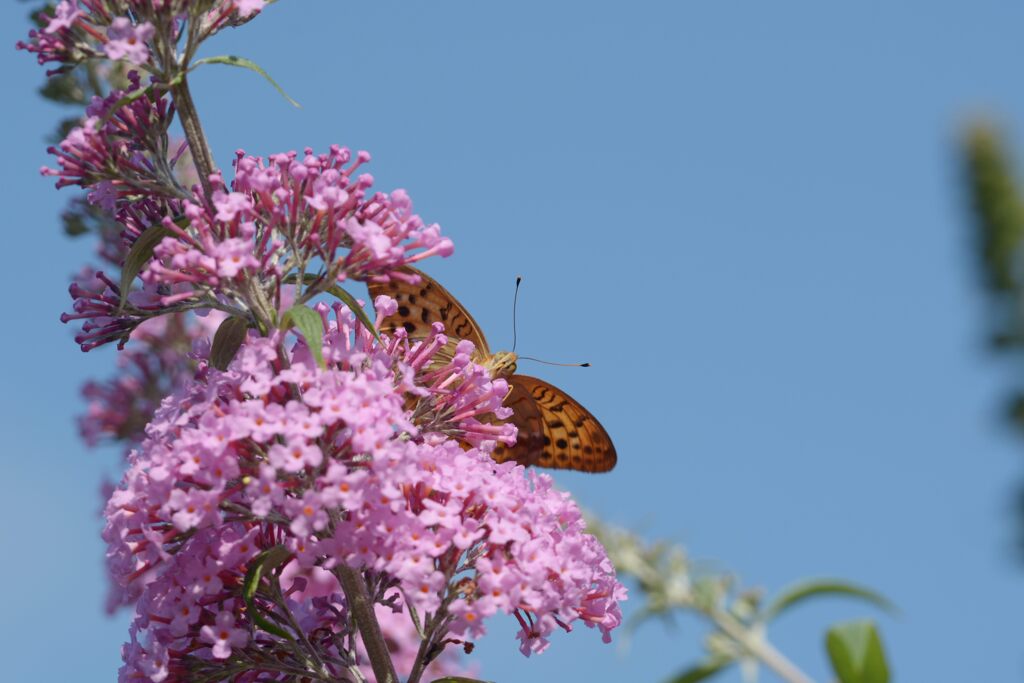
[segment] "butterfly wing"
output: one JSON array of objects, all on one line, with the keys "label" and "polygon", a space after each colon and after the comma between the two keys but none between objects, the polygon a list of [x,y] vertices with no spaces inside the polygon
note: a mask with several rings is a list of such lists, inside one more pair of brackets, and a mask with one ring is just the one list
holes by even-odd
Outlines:
[{"label": "butterfly wing", "polygon": [[500,463],[511,459],[525,466],[539,465],[539,461],[544,455],[544,424],[541,408],[526,386],[518,380],[523,376],[514,375],[515,383],[510,385],[509,393],[502,404],[513,410],[513,416],[509,419],[518,429],[517,443],[513,446],[507,446],[499,442],[495,449],[491,454],[493,459]]},{"label": "butterfly wing", "polygon": [[371,297],[375,298],[379,295],[389,295],[398,302],[397,312],[383,320],[380,326],[380,332],[392,333],[399,328],[405,328],[410,339],[423,339],[429,336],[433,322],[443,322],[449,341],[438,354],[440,359],[449,360],[454,357],[454,349],[459,340],[466,339],[474,343],[478,354],[489,355],[490,351],[480,327],[466,309],[438,282],[421,271],[405,266],[401,271],[419,276],[419,283],[413,284],[397,278],[381,283],[367,283]]},{"label": "butterfly wing", "polygon": [[611,470],[617,462],[616,451],[607,432],[593,415],[565,392],[542,380],[530,376],[515,374],[509,380],[512,387],[504,405],[513,409],[514,415],[511,420],[519,430],[519,437],[515,446],[498,445],[492,455],[499,462],[514,460],[524,465],[598,473]]}]

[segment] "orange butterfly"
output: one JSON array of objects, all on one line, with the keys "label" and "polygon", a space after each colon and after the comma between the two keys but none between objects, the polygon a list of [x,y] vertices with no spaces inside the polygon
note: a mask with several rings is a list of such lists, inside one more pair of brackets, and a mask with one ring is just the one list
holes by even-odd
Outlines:
[{"label": "orange butterfly", "polygon": [[442,322],[449,337],[447,356],[452,357],[458,340],[467,339],[476,346],[475,361],[487,367],[493,375],[508,378],[511,388],[503,404],[515,412],[510,420],[519,430],[518,443],[510,447],[499,443],[491,456],[498,462],[513,460],[523,465],[591,472],[607,472],[615,466],[617,459],[616,451],[607,432],[592,414],[565,392],[540,379],[516,373],[516,354],[511,352],[491,353],[480,327],[465,308],[439,283],[420,271],[406,266],[405,271],[421,278],[416,285],[395,278],[385,283],[372,283],[368,285],[371,296],[388,295],[398,302],[397,312],[381,321],[380,331],[390,333],[401,327],[407,331],[410,339],[422,339],[429,336],[432,323]]}]

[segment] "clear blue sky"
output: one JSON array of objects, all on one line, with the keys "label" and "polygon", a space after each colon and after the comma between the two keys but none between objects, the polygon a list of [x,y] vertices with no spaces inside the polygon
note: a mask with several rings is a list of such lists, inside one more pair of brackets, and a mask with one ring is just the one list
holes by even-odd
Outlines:
[{"label": "clear blue sky", "polygon": [[[999,420],[1014,369],[986,353],[985,313],[955,154],[958,129],[975,112],[991,112],[1024,137],[1024,5],[1012,2],[763,2],[523,2],[365,3],[282,0],[256,21],[209,44],[207,54],[235,53],[257,60],[305,106],[293,110],[252,73],[212,66],[194,76],[197,104],[221,164],[239,147],[260,154],[339,143],[371,151],[379,188],[407,187],[424,218],[441,223],[457,245],[456,255],[431,270],[470,307],[498,349],[510,345],[512,279],[525,275],[519,310],[520,351],[555,360],[590,360],[592,369],[529,368],[575,394],[600,417],[616,440],[621,464],[607,476],[557,475],[559,483],[608,520],[683,542],[695,557],[710,559],[773,591],[802,576],[845,576],[877,587],[902,607],[902,618],[881,620],[897,681],[1011,681],[1024,672],[1019,612],[1024,598],[1024,565],[1014,558],[1013,496],[1024,477],[1024,447]],[[56,318],[67,306],[66,279],[90,253],[86,243],[63,240],[56,218],[66,197],[36,174],[58,111],[33,95],[43,73],[12,45],[27,29],[21,2],[0,5],[4,92],[2,180],[6,264],[0,271],[7,302],[0,401],[3,455],[0,652],[8,681],[112,681],[127,620],[103,617],[98,486],[117,458],[86,452],[76,439],[77,387],[85,378],[110,372],[112,353],[81,354]],[[501,681],[659,681],[696,655],[700,629],[688,620],[671,632],[650,623],[624,651],[586,630],[557,638],[549,652],[527,661],[516,652],[511,624],[497,624],[478,650],[484,676]],[[861,606],[837,601],[806,608],[780,621],[769,636],[819,681],[826,679],[821,630],[830,621],[868,614]]]}]

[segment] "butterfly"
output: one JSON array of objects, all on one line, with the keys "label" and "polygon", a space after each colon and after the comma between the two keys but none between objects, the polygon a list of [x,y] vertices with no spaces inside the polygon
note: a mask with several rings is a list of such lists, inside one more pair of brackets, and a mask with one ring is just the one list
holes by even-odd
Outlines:
[{"label": "butterfly", "polygon": [[519,430],[517,443],[512,447],[499,443],[491,455],[498,462],[513,460],[523,465],[597,473],[611,470],[617,462],[616,451],[607,432],[592,414],[564,391],[540,379],[516,373],[517,355],[512,352],[491,352],[480,327],[465,308],[439,283],[420,271],[407,266],[401,270],[420,278],[416,285],[394,277],[388,282],[367,284],[372,298],[385,294],[395,299],[398,305],[396,313],[383,319],[379,330],[388,334],[403,327],[411,340],[428,338],[433,322],[442,322],[449,337],[449,357],[454,355],[454,347],[458,340],[470,340],[476,348],[474,360],[491,370],[492,375],[507,378],[511,388],[503,403],[514,411],[510,420]]}]

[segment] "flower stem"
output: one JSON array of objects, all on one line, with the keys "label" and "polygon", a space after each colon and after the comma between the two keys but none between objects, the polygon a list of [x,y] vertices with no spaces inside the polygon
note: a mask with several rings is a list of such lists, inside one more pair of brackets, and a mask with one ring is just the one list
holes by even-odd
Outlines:
[{"label": "flower stem", "polygon": [[178,83],[171,87],[171,92],[189,147],[193,159],[207,200],[212,197],[212,185],[209,177],[217,170],[193,100],[187,82],[187,76],[182,74]]},{"label": "flower stem", "polygon": [[398,683],[398,678],[373,608],[366,584],[360,572],[345,565],[340,565],[334,569],[344,592],[348,606],[354,617],[368,655],[377,683]]},{"label": "flower stem", "polygon": [[740,622],[728,613],[720,610],[711,610],[706,613],[719,629],[746,650],[751,655],[777,674],[780,678],[788,683],[814,683],[811,679],[772,645],[763,639],[755,636]]},{"label": "flower stem", "polygon": [[410,673],[407,683],[418,683],[424,672],[427,665],[427,658],[433,645],[434,636],[433,619],[429,619],[423,630],[424,631],[420,646],[417,653],[413,669]]}]

